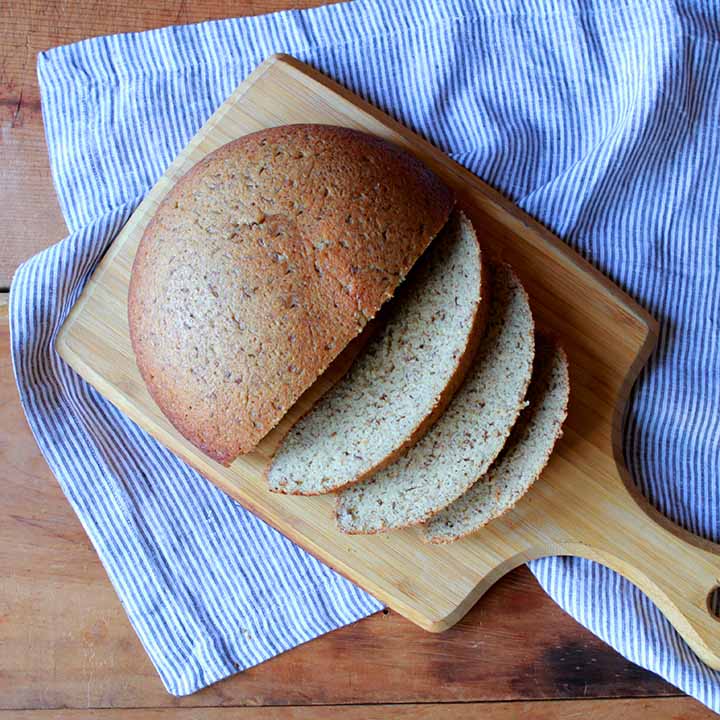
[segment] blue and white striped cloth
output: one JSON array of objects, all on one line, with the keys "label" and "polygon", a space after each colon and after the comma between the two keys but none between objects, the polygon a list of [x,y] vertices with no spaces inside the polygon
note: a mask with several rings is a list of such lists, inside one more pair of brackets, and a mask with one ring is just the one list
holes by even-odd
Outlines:
[{"label": "blue and white striped cloth", "polygon": [[[64,365],[51,349],[55,334],[100,257],[143,196],[183,146],[240,81],[269,54],[283,50],[309,62],[415,129],[541,220],[639,300],[663,323],[659,346],[634,392],[625,436],[626,460],[642,489],[669,517],[702,536],[720,540],[720,9],[711,2],[656,0],[629,3],[517,0],[435,2],[431,0],[362,0],[351,4],[90,40],[42,53],[38,61],[43,111],[53,175],[70,236],[22,265],[13,282],[10,307],[13,361],[22,400],[36,439],[93,542],[141,640],[170,692],[183,695],[381,608],[380,603],[330,571],[231,501],[128,421]],[[720,677],[697,659],[648,600],[613,572],[586,561],[554,558],[534,562],[531,567],[549,593],[576,618],[632,660],[654,671],[716,710],[720,710]]]}]

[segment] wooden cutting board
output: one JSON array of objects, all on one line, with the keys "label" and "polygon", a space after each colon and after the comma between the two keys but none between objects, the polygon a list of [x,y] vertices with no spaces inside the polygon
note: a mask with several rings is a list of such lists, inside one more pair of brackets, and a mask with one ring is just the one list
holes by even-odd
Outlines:
[{"label": "wooden cutting board", "polygon": [[[543,227],[438,150],[367,103],[293,58],[275,55],[258,67],[203,127],[144,200],[110,248],[63,327],[56,344],[59,354],[82,376],[137,423],[218,486],[304,548],[375,595],[393,609],[429,631],[442,631],[457,622],[498,578],[517,565],[545,555],[576,555],[602,562],[630,579],[652,598],[692,648],[707,664],[720,669],[720,621],[709,612],[708,595],[720,582],[719,549],[676,528],[650,508],[636,492],[623,466],[620,445],[622,415],[632,384],[654,346],[657,323],[631,299]],[[341,535],[334,526],[332,497],[290,497],[268,493],[261,476],[278,437],[274,432],[256,451],[225,468],[204,456],[175,431],[149,396],[137,370],[128,337],[126,296],[132,262],[141,234],[162,197],[191,166],[220,145],[261,128],[295,122],[327,123],[357,128],[387,138],[416,154],[456,190],[460,202],[475,222],[481,241],[513,265],[528,289],[538,322],[563,338],[571,363],[571,401],[564,435],[540,480],[513,510],[472,537],[448,546],[426,546],[415,529],[368,537]],[[295,415],[334,379],[335,368],[297,404]]]}]

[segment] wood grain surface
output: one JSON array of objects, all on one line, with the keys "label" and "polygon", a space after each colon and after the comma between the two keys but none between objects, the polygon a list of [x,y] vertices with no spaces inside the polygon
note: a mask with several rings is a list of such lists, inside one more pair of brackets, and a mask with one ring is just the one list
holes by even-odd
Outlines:
[{"label": "wood grain surface", "polygon": [[681,720],[706,720],[710,713],[698,703],[688,698],[665,698],[661,699],[581,700],[574,702],[560,701],[477,703],[434,705],[409,704],[273,708],[213,708],[197,710],[169,710],[165,709],[115,710],[0,711],[0,720],[167,720],[171,717],[175,720],[333,720],[339,716],[347,720],[449,720],[459,717],[478,718],[485,720],[619,720],[642,720],[662,718]]},{"label": "wood grain surface", "polygon": [[[400,717],[575,718],[710,718],[714,715],[689,698],[615,700],[535,701],[539,698],[590,698],[669,695],[678,692],[662,680],[628,662],[572,620],[546,596],[526,569],[519,569],[502,578],[463,621],[440,638],[427,635],[393,613],[376,616],[305,645],[182,701],[167,695],[134,634],[101,565],[77,519],[37,449],[20,407],[9,361],[5,295],[0,295],[0,636],[0,706],[6,708],[83,708],[76,710],[1,710],[0,718],[92,718],[124,719],[173,717],[207,719],[233,717],[262,720],[280,716],[277,708],[222,709],[213,706],[307,704],[315,694],[330,707],[292,708],[289,717]],[[11,0],[0,7],[0,153],[4,161],[0,181],[0,288],[7,288],[18,263],[63,237],[66,232],[50,177],[35,68],[37,51],[98,35],[322,4],[322,0],[104,0]],[[430,705],[339,707],[332,703],[420,702]],[[115,710],[86,709],[112,706]]]},{"label": "wood grain surface", "polygon": [[[425,629],[440,633],[458,621],[501,575],[529,559],[549,555],[577,555],[602,562],[630,579],[655,602],[702,661],[720,668],[720,627],[708,611],[707,597],[720,575],[720,557],[715,546],[693,547],[644,513],[627,488],[615,443],[631,386],[654,344],[655,322],[632,300],[552,234],[450,158],[396,122],[316,71],[288,56],[273,56],[258,67],[205,124],[142,202],[114,242],[70,314],[55,344],[60,355],[79,373],[128,416],[233,497],[322,560]],[[537,323],[559,336],[570,357],[571,399],[563,436],[539,481],[512,510],[472,536],[450,545],[425,545],[415,528],[372,536],[344,536],[335,528],[333,496],[297,497],[269,494],[263,474],[281,435],[339,375],[328,372],[252,453],[239,457],[230,467],[223,467],[196,449],[172,427],[148,394],[137,369],[127,333],[127,292],[131,266],[140,237],[162,198],[187,170],[223,143],[264,127],[293,122],[323,122],[348,126],[378,135],[410,149],[454,189],[464,210],[472,217],[483,246],[511,263],[527,288]]]}]

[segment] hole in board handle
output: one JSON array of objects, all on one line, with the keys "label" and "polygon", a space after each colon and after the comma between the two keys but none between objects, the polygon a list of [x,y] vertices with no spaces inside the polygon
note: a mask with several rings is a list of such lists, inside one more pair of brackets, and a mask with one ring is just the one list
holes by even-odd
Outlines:
[{"label": "hole in board handle", "polygon": [[707,597],[707,604],[708,610],[711,616],[720,622],[720,584],[710,591]]}]

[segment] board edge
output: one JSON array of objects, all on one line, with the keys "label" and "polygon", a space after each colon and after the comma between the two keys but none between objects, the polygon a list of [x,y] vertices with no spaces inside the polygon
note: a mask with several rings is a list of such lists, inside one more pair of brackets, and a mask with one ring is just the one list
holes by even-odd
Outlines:
[{"label": "board edge", "polygon": [[346,101],[351,103],[380,123],[390,128],[404,139],[412,136],[413,143],[421,145],[434,159],[441,155],[443,164],[451,164],[456,175],[460,176],[464,182],[473,186],[492,204],[541,236],[552,249],[554,254],[562,257],[573,265],[580,273],[588,275],[604,290],[608,292],[638,321],[646,325],[649,331],[657,333],[658,323],[651,313],[597,268],[538,221],[479,177],[468,170],[439,148],[383,111],[320,71],[288,54],[277,53],[267,58],[288,66],[326,88]]},{"label": "board edge", "polygon": [[[442,156],[442,162],[452,167],[460,182],[470,185],[500,212],[526,226],[539,235],[556,256],[571,264],[576,272],[586,275],[605,291],[637,321],[646,327],[648,337],[657,335],[658,322],[625,292],[553,233],[479,178],[450,158],[447,154],[388,115],[310,66],[289,55],[278,53],[268,57],[233,92],[228,100],[237,94],[238,101],[244,94],[240,88],[248,89],[269,69],[280,62],[289,66],[358,108],[405,139],[412,137],[412,142],[422,145],[427,153],[434,157]],[[102,281],[102,271],[122,249],[126,223],[93,273],[86,287],[66,318],[55,340],[55,348],[61,358],[115,406],[119,407],[109,396],[105,382],[91,379],[94,371],[72,349],[68,340],[77,319],[92,291],[92,284]],[[484,577],[459,605],[445,617],[435,620],[397,602],[395,598],[388,598],[384,591],[372,588],[369,592],[407,618],[430,632],[442,632],[463,618],[474,604],[495,581],[526,559],[520,559],[511,566],[501,565],[502,571],[485,576],[494,578],[488,583]],[[284,527],[280,529],[272,519],[252,502],[243,497],[242,504],[337,572],[357,583],[343,568],[323,555],[307,537]],[[225,106],[224,102],[193,137],[135,210],[133,214],[141,209],[147,198],[168,175],[176,165],[181,165],[196,139]],[[172,451],[217,487],[217,482],[198,467],[191,455]],[[651,351],[651,346],[641,363],[638,359],[646,348],[644,344],[635,361],[638,365],[636,377]],[[223,482],[223,491],[237,498],[237,494],[228,489],[231,484]],[[626,398],[636,378],[632,377],[627,387]],[[118,408],[136,422],[128,409]],[[152,433],[154,437],[165,434],[156,428]],[[363,577],[362,586],[368,588],[368,584]]]}]

